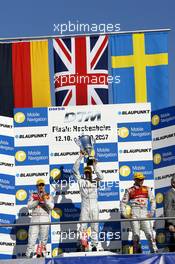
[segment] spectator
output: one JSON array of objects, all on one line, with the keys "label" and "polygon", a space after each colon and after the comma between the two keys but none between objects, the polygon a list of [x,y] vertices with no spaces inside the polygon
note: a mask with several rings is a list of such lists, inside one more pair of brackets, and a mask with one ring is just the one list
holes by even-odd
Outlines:
[{"label": "spectator", "polygon": [[[174,175],[171,180],[171,189],[165,194],[164,201],[164,212],[166,217],[175,217],[175,175]],[[169,230],[171,235],[170,240],[169,250],[170,252],[174,252],[175,250],[175,219],[168,219],[170,220],[166,220],[166,228],[167,226]]]}]

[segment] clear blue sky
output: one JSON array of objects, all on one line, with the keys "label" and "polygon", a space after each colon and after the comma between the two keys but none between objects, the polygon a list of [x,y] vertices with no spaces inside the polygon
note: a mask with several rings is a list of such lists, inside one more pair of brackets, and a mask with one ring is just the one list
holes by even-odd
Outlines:
[{"label": "clear blue sky", "polygon": [[175,0],[94,0],[27,0],[29,1],[21,0],[1,0],[0,17],[0,37],[22,37],[50,35],[54,35],[58,33],[54,31],[54,24],[66,23],[70,21],[74,23],[103,23],[120,24],[120,28],[122,31],[131,30],[148,29],[171,28],[171,32],[169,34],[169,58],[170,80],[170,87],[171,105],[175,105],[175,26]]}]

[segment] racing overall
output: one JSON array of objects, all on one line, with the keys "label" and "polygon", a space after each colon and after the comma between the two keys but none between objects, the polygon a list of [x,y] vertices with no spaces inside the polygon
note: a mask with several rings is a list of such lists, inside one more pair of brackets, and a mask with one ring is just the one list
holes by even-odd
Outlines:
[{"label": "racing overall", "polygon": [[[121,210],[122,214],[124,214],[125,208],[128,203],[130,204],[131,208],[131,218],[147,218],[148,212],[148,202],[150,199],[151,209],[151,216],[154,216],[156,204],[155,205],[155,200],[152,192],[150,188],[146,186],[140,186],[134,185],[130,188],[125,190],[125,193],[121,202]],[[150,221],[131,221],[131,226],[133,234],[133,244],[135,248],[139,244],[140,236],[140,230],[144,231],[146,237],[149,243],[149,248],[152,253],[157,252],[157,248],[154,237],[153,229]],[[136,250],[134,249],[134,251],[138,251]]]},{"label": "racing overall", "polygon": [[[49,222],[50,220],[50,213],[53,208],[54,208],[54,204],[52,196],[48,194],[45,194],[47,199],[45,201],[41,198],[39,193],[32,193],[32,194],[28,202],[28,209],[32,209],[32,214],[31,223],[34,222]],[[35,225],[29,227],[28,240],[28,244],[26,254],[27,257],[33,257],[34,254],[36,241],[39,236],[39,241],[41,244],[43,248],[45,248],[48,240],[49,225]]]},{"label": "racing overall", "polygon": [[[80,190],[81,198],[81,208],[80,221],[88,220],[98,220],[99,218],[99,212],[97,194],[97,182],[92,182],[88,180],[84,179],[82,179],[79,170],[80,165],[82,157],[79,157],[76,161],[73,168],[73,172],[78,182]],[[90,224],[91,228],[91,234],[93,234],[91,237],[91,243],[92,247],[97,247],[98,243],[98,223],[92,223]],[[97,177],[97,179],[102,180],[103,176],[100,170],[97,165],[93,165],[94,170]],[[86,232],[88,225],[87,223],[83,223],[80,228],[81,234],[85,232]]]}]

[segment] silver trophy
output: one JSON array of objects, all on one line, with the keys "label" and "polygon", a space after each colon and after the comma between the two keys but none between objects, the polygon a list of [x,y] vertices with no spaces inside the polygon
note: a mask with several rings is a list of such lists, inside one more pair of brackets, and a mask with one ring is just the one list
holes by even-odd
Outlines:
[{"label": "silver trophy", "polygon": [[92,165],[94,160],[95,160],[95,151],[93,146],[95,142],[95,138],[94,140],[93,136],[85,135],[81,135],[83,136],[79,136],[79,138],[74,138],[75,143],[81,148],[79,149],[85,153],[85,157],[87,158],[87,163],[88,165]]}]

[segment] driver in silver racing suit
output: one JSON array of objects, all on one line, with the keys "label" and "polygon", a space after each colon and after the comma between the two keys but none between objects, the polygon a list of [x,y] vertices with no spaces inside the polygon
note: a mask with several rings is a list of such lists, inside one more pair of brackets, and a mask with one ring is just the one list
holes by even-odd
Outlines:
[{"label": "driver in silver racing suit", "polygon": [[[136,172],[134,175],[134,180],[135,182],[133,186],[125,190],[125,193],[121,202],[121,211],[122,215],[126,218],[149,218],[154,216],[156,206],[154,197],[150,187],[144,186],[143,187],[143,183],[145,176],[140,172]],[[139,253],[140,229],[141,230],[143,230],[147,239],[149,243],[149,246],[151,253],[156,253],[158,250],[155,242],[152,225],[150,221],[133,221],[132,220],[131,225],[133,236],[133,249],[134,253]],[[130,216],[126,215],[125,211],[128,204],[130,204],[131,208],[131,214]],[[148,200],[150,200],[151,210],[152,211],[148,212]]]},{"label": "driver in silver racing suit", "polygon": [[[99,218],[99,212],[97,194],[97,186],[99,181],[103,179],[103,175],[99,168],[98,169],[97,161],[94,160],[93,164],[93,168],[97,177],[98,178],[92,179],[92,170],[91,166],[86,166],[84,169],[85,179],[82,178],[79,171],[80,164],[83,157],[84,156],[82,151],[80,151],[80,155],[78,159],[76,161],[73,167],[73,172],[78,182],[80,190],[81,198],[81,208],[80,221],[88,220],[98,220]],[[92,223],[90,224],[91,228],[91,243],[92,251],[94,251],[98,250],[98,223]],[[87,232],[88,224],[86,223],[82,223],[80,229],[81,235],[82,235]],[[85,248],[82,250],[86,250]]]},{"label": "driver in silver racing suit", "polygon": [[[32,214],[31,223],[34,222],[50,222],[50,215],[51,211],[54,207],[54,203],[53,199],[51,195],[45,192],[45,183],[43,179],[39,179],[36,184],[37,186],[38,191],[34,193],[32,193],[27,205],[28,209],[32,209]],[[32,258],[35,254],[34,255],[35,250],[35,246],[37,238],[39,238],[39,243],[36,251],[37,257],[45,256],[46,252],[46,246],[48,239],[49,225],[34,225],[29,227],[28,240],[28,244],[26,252],[26,257],[28,258]]]}]

